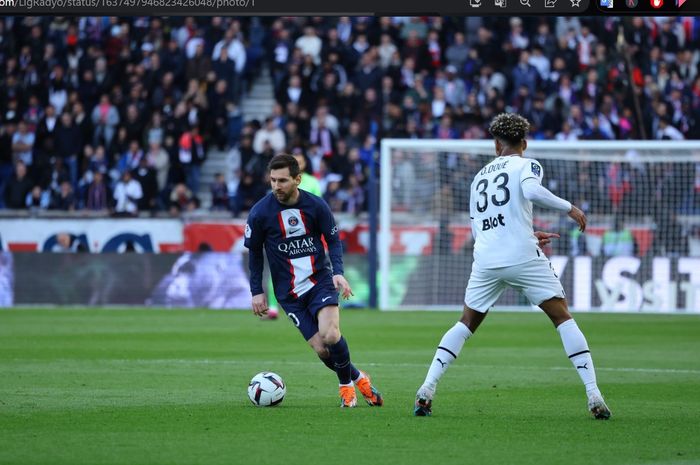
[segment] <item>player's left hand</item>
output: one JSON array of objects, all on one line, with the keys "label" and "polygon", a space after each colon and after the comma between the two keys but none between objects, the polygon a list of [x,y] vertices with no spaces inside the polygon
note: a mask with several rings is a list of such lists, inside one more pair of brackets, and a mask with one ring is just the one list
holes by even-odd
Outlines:
[{"label": "player's left hand", "polygon": [[334,275],[332,279],[335,289],[339,291],[341,295],[346,301],[349,297],[354,295],[351,288],[349,284],[343,275]]},{"label": "player's left hand", "polygon": [[262,317],[268,312],[269,308],[265,293],[261,293],[263,294],[258,294],[252,297],[252,308],[254,315]]},{"label": "player's left hand", "polygon": [[534,234],[538,241],[538,247],[542,248],[547,244],[551,243],[551,238],[559,238],[560,236],[559,234],[555,233],[539,231],[535,231]]}]

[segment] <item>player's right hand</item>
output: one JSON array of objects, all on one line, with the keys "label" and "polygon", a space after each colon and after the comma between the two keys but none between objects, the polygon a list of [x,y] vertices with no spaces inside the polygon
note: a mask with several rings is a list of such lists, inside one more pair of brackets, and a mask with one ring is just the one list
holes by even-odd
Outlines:
[{"label": "player's right hand", "polygon": [[578,224],[580,232],[584,232],[586,227],[587,221],[585,214],[579,208],[572,204],[572,207],[568,214],[568,216],[574,220]]},{"label": "player's right hand", "polygon": [[334,275],[332,279],[334,286],[341,294],[344,299],[347,300],[354,295],[351,288],[349,284],[343,275]]},{"label": "player's right hand", "polygon": [[540,231],[535,231],[534,234],[538,241],[538,247],[542,249],[545,246],[551,242],[551,238],[559,238],[560,236],[559,234],[555,233]]},{"label": "player's right hand", "polygon": [[253,313],[257,316],[263,316],[268,312],[269,308],[265,293],[256,295],[252,297],[252,307]]}]

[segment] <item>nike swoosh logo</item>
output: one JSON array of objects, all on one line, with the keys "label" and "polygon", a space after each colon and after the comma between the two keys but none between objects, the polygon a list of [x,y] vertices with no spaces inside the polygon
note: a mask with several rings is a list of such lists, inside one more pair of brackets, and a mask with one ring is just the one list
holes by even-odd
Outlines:
[{"label": "nike swoosh logo", "polygon": [[324,302],[329,299],[331,298],[331,296],[327,296],[327,297],[322,298],[322,302]]},{"label": "nike swoosh logo", "polygon": [[292,229],[294,230],[290,229],[289,231],[289,235],[295,234],[300,231],[300,228],[296,228],[298,229]]}]

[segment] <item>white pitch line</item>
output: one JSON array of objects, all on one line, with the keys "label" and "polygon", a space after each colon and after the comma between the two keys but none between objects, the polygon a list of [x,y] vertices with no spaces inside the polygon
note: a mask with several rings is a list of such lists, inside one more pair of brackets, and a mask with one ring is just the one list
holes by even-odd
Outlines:
[{"label": "white pitch line", "polygon": [[[666,369],[644,368],[616,367],[618,368],[599,367],[594,368],[598,371],[632,372],[652,373],[675,374],[700,374],[700,370],[684,369]],[[570,368],[558,367],[553,367],[549,369],[556,370],[567,370]]]},{"label": "white pitch line", "polygon": [[[187,365],[257,365],[262,367],[282,364],[302,366],[315,366],[319,362],[311,361],[258,360],[221,360],[199,359],[100,359],[90,361],[101,364],[130,364],[153,365],[174,365],[178,364]],[[685,374],[700,375],[700,370],[691,369],[618,367],[596,367],[596,371],[627,372],[632,372],[656,374]],[[569,367],[563,367],[559,366],[549,367],[471,364],[453,366],[458,369],[481,368],[524,370],[544,370],[567,371],[573,369]],[[388,367],[427,368],[428,363],[362,363],[362,366]],[[75,362],[84,363],[84,360],[66,359],[58,359],[49,362]],[[37,360],[15,359],[16,362],[48,362],[43,360]]]}]

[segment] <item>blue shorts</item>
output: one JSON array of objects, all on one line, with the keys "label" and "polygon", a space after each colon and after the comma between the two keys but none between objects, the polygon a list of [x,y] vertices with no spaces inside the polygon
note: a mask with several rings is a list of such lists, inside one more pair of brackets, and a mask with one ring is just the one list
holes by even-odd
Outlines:
[{"label": "blue shorts", "polygon": [[295,299],[278,300],[278,302],[294,325],[296,326],[307,341],[318,332],[318,324],[317,315],[320,310],[327,306],[337,306],[339,302],[339,295],[333,284],[331,276],[323,278],[307,292]]}]

